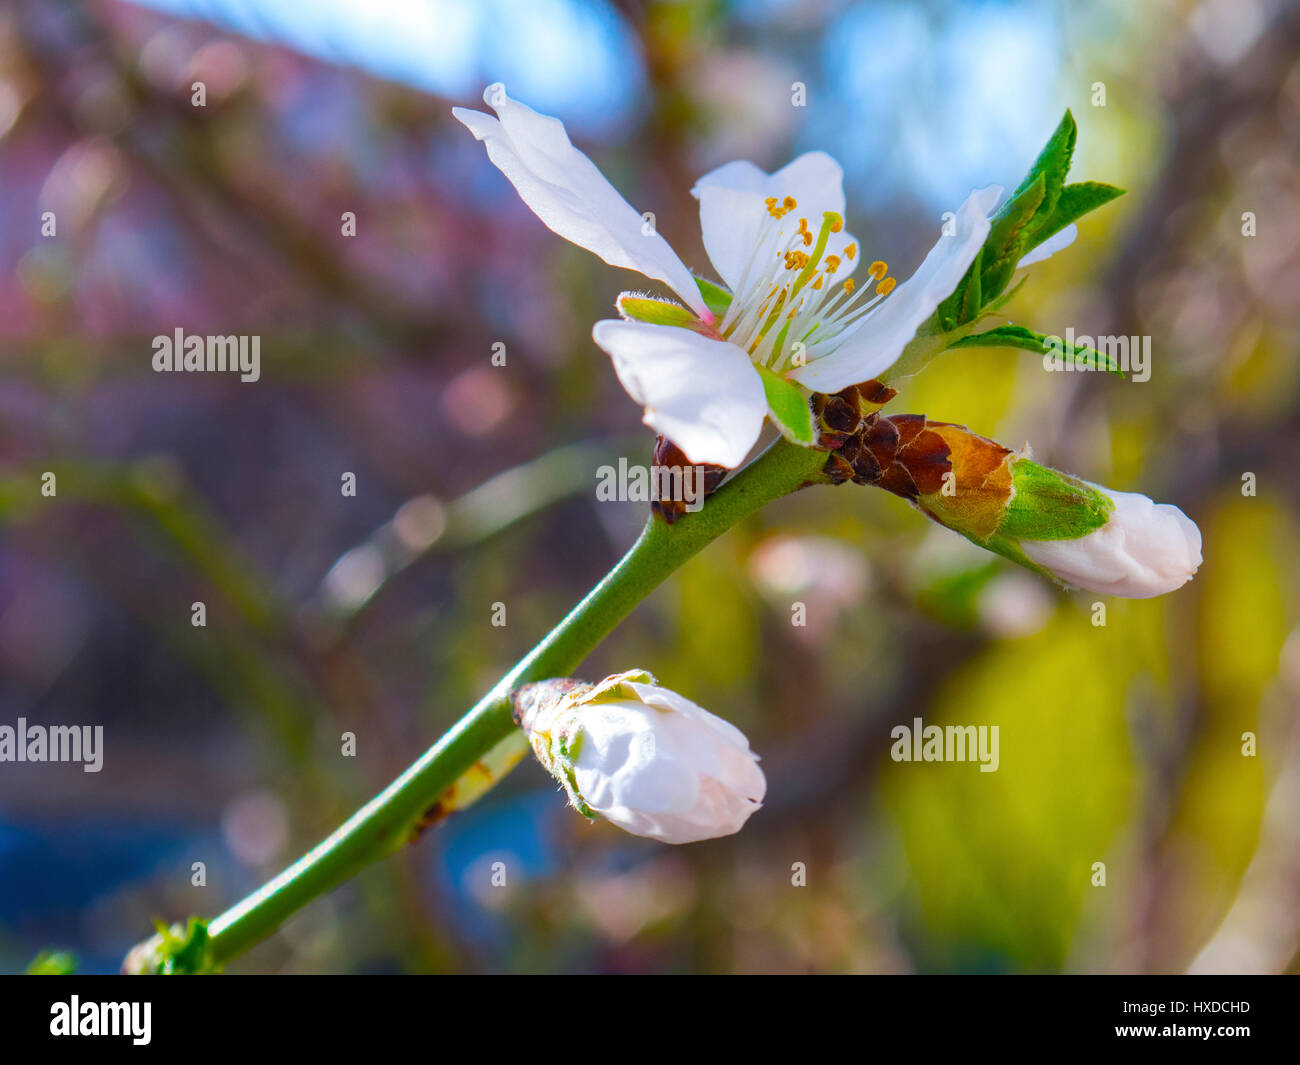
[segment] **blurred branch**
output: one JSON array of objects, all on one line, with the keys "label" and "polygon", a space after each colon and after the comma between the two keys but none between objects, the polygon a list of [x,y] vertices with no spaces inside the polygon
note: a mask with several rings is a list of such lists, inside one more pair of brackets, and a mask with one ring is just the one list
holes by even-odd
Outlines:
[{"label": "blurred branch", "polygon": [[525,518],[565,498],[592,489],[594,467],[645,443],[642,437],[621,437],[610,440],[565,445],[498,475],[460,497],[445,503],[433,494],[424,494],[408,500],[362,543],[343,553],[324,576],[307,610],[332,630],[329,636],[335,641],[390,586],[395,578],[425,557],[464,550],[491,538]]},{"label": "blurred branch", "polygon": [[58,110],[65,125],[89,134],[83,122],[58,89],[69,49],[99,55],[111,68],[134,114],[110,136],[179,205],[178,219],[207,234],[210,248],[223,249],[223,241],[211,239],[211,207],[219,208],[223,225],[248,237],[259,249],[256,254],[239,256],[245,262],[251,257],[282,262],[321,294],[320,306],[349,306],[387,341],[415,350],[446,333],[454,319],[438,316],[426,308],[405,307],[367,276],[348,269],[339,242],[325,239],[320,226],[301,220],[285,202],[274,199],[265,188],[255,197],[237,178],[216,147],[222,117],[196,111],[185,98],[162,94],[144,79],[111,33],[85,4],[59,4],[60,14],[76,42],[48,40],[40,27],[48,23],[48,10],[37,12],[32,5],[20,6],[20,29],[29,57],[52,89],[44,98]]},{"label": "blurred branch", "polygon": [[[26,520],[43,508],[71,501],[126,508],[148,517],[180,555],[189,559],[250,626],[267,635],[282,630],[288,612],[266,592],[274,584],[249,556],[239,550],[233,537],[207,508],[185,479],[181,466],[165,458],[144,458],[121,464],[78,459],[75,463],[48,463],[0,477],[0,522]],[[55,473],[58,495],[48,499],[40,494],[42,472]]]}]

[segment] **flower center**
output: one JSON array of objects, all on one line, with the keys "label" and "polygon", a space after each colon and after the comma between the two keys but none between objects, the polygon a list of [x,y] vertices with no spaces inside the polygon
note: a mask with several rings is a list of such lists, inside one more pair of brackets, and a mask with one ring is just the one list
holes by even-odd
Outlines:
[{"label": "flower center", "polygon": [[896,286],[883,261],[872,262],[867,271],[870,281],[859,288],[851,278],[837,285],[833,276],[845,261],[857,256],[857,244],[843,245],[840,254],[827,254],[829,238],[844,228],[840,214],[826,211],[815,235],[806,217],[797,217],[797,226],[785,220],[798,209],[794,197],[767,197],[765,218],[731,304],[718,329],[721,334],[747,351],[757,364],[779,371],[800,366],[830,353],[852,327]]}]

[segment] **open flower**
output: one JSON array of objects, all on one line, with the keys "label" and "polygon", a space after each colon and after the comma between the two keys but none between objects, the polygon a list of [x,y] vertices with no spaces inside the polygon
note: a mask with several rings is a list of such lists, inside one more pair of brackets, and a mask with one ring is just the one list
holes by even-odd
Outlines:
[{"label": "open flower", "polygon": [[515,696],[516,715],[543,766],[563,785],[574,807],[588,817],[601,816],[632,834],[677,844],[734,834],[760,806],[766,790],[765,778],[743,732],[678,694],[655,684],[649,672],[630,671],[607,678],[594,686],[564,679],[525,686]]},{"label": "open flower", "polygon": [[[825,152],[807,152],[771,175],[746,161],[731,162],[700,178],[691,192],[699,199],[704,247],[726,288],[697,280],[654,228],[610,184],[586,155],[572,146],[562,123],[509,98],[497,83],[483,94],[498,116],[456,107],[452,112],[486,147],[490,159],[514,185],[522,199],[549,228],[614,265],[634,269],[669,286],[687,306],[624,293],[618,303],[625,320],[600,321],[592,330],[596,343],[610,355],[621,384],[645,410],[644,422],[674,442],[692,462],[737,467],[755,443],[769,415],[789,439],[809,447],[818,442],[808,403],[809,392],[832,393],[883,374],[958,284],[984,245],[1002,188],[994,185],[972,192],[911,278],[898,285],[883,261],[870,261],[859,280],[852,276],[864,257],[856,240],[844,230],[845,199],[840,165]],[[1071,225],[1022,260],[1025,266],[1070,243],[1075,228]]]}]

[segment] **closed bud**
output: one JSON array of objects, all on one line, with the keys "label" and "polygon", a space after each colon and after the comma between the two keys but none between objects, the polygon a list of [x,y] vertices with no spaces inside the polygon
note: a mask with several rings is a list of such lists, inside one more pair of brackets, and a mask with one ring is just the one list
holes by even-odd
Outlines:
[{"label": "closed bud", "polygon": [[1095,592],[1130,598],[1147,598],[1173,591],[1191,579],[1202,561],[1200,530],[1177,506],[1155,503],[1142,494],[1114,492],[1050,468],[956,424],[933,422],[916,414],[868,420],[862,432],[841,450],[852,461],[858,483],[875,484],[908,498],[930,517],[984,547],[1065,583]]},{"label": "closed bud", "polygon": [[677,844],[734,834],[761,805],[767,783],[745,736],[738,729],[671,690],[658,686],[649,672],[629,670],[592,685],[570,680],[555,680],[524,686],[514,694],[515,713],[542,765],[562,784],[573,806],[587,818],[602,817],[633,834]]}]

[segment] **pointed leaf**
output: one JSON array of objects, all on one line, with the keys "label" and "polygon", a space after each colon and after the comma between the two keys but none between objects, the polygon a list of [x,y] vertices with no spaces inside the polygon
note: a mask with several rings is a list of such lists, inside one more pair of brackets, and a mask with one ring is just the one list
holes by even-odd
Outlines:
[{"label": "pointed leaf", "polygon": [[1034,229],[1030,243],[1021,252],[1027,252],[1082,216],[1124,194],[1125,190],[1108,184],[1092,181],[1069,184],[1064,187],[1050,216],[1043,218]]},{"label": "pointed leaf", "polygon": [[1089,346],[1076,344],[1067,344],[1064,338],[1051,336],[1016,325],[1004,325],[981,333],[969,335],[951,344],[950,348],[971,347],[1012,347],[1031,351],[1037,354],[1059,356],[1085,368],[1102,368],[1123,377],[1123,370],[1113,356],[1101,353]]},{"label": "pointed leaf", "polygon": [[1013,200],[1027,189],[1041,176],[1044,182],[1044,194],[1039,215],[1046,217],[1053,211],[1063,188],[1077,138],[1077,127],[1071,112],[1067,109],[1062,119],[1039,155],[1025,178],[1012,195]]}]

